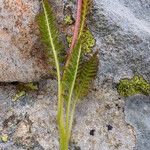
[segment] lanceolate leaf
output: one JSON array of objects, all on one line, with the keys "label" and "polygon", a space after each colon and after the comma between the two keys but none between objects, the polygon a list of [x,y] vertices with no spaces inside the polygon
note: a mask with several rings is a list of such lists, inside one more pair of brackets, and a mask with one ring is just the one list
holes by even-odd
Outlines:
[{"label": "lanceolate leaf", "polygon": [[62,60],[63,58],[62,53],[64,53],[63,45],[60,41],[59,38],[59,34],[56,23],[55,18],[53,14],[52,8],[50,6],[47,0],[42,0],[43,10],[43,11],[38,17],[39,26],[41,34],[42,39],[44,44],[45,44],[49,61],[51,65],[52,67],[52,65],[58,69],[60,64],[59,64]]},{"label": "lanceolate leaf", "polygon": [[68,133],[67,132],[67,137],[70,138],[71,131],[70,126],[72,126],[72,118],[71,120],[72,116],[72,111],[70,110],[72,110],[71,106],[73,105],[74,101],[72,101],[73,94],[75,83],[77,77],[78,69],[80,61],[81,55],[81,44],[78,42],[73,50],[72,54],[69,60],[68,64],[65,69],[64,72],[63,81],[62,81],[64,92],[63,91],[64,97],[64,98],[66,101],[66,129]]},{"label": "lanceolate leaf", "polygon": [[86,22],[86,18],[90,11],[91,3],[92,5],[92,0],[82,0],[82,6],[81,19],[80,27],[79,36],[78,37],[80,38],[83,32],[85,25]]},{"label": "lanceolate leaf", "polygon": [[77,78],[75,85],[75,91],[74,89],[76,97],[78,97],[78,99],[79,99],[87,95],[91,86],[92,82],[95,77],[97,73],[99,61],[98,59],[97,52],[96,53],[92,55],[89,59],[84,61],[80,64],[78,73]]},{"label": "lanceolate leaf", "polygon": [[73,91],[77,75],[78,71],[79,63],[80,63],[81,53],[81,45],[82,44],[78,43],[77,44],[73,50],[72,54],[69,60],[69,62],[66,68],[65,68],[63,80],[63,82],[62,80],[65,92],[64,94],[67,94],[67,100],[66,98],[67,102],[70,98],[71,100],[71,98]]},{"label": "lanceolate leaf", "polygon": [[38,16],[39,26],[43,42],[44,43],[45,43],[47,50],[49,61],[51,65],[56,68],[57,79],[58,83],[58,110],[57,115],[59,127],[60,132],[62,132],[59,134],[63,134],[64,132],[63,111],[63,101],[61,95],[62,97],[62,89],[61,76],[60,63],[62,59],[64,56],[60,54],[63,52],[64,52],[62,43],[59,42],[59,35],[58,30],[56,24],[55,18],[53,14],[52,7],[49,5],[48,0],[42,0],[43,12]]}]

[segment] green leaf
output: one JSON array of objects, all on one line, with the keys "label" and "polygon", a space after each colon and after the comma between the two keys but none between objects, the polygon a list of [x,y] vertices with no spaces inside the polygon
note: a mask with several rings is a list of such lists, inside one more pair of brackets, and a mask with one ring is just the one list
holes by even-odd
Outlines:
[{"label": "green leaf", "polygon": [[85,60],[80,64],[78,73],[77,78],[75,85],[75,88],[74,91],[77,98],[78,96],[78,100],[79,99],[87,95],[91,86],[92,82],[96,75],[98,70],[99,62],[97,54],[97,52],[93,54],[89,59]]},{"label": "green leaf", "polygon": [[[66,129],[67,131],[66,136],[70,139],[71,130],[70,128],[72,125],[72,117],[73,113],[72,112],[72,107],[70,106],[76,105],[73,103],[77,103],[75,101],[77,100],[73,99],[75,100],[72,99],[73,95],[74,88],[76,79],[77,78],[78,68],[80,63],[81,55],[81,46],[80,42],[78,42],[72,52],[72,53],[68,59],[68,61],[66,65],[66,67],[64,71],[62,83],[64,91],[63,94],[63,98],[65,99],[66,103]],[[75,109],[74,107],[73,111]]]},{"label": "green leaf", "polygon": [[[61,62],[64,58],[64,50],[63,46],[59,39],[60,38],[56,23],[56,20],[53,14],[52,7],[49,5],[48,0],[42,0],[43,11],[38,17],[39,28],[41,33],[41,35],[43,42],[45,45],[47,50],[47,54],[49,59],[49,63],[55,68],[56,68],[57,79],[58,83],[58,113],[57,111],[58,124],[61,124],[63,127],[63,102],[61,94],[62,90],[61,75],[61,69],[63,70],[61,66]],[[63,128],[62,126],[61,128]]]},{"label": "green leaf", "polygon": [[81,24],[80,22],[81,26],[80,24],[79,38],[81,37],[85,26],[86,20],[87,15],[89,14],[92,3],[92,0],[83,0],[82,8],[81,19]]},{"label": "green leaf", "polygon": [[69,101],[70,100],[73,93],[73,91],[77,75],[78,72],[78,68],[80,63],[81,53],[82,53],[81,50],[81,46],[80,42],[78,42],[73,50],[72,54],[70,58],[68,58],[69,60],[64,72],[63,83],[64,91],[64,95],[66,95],[66,101]]},{"label": "green leaf", "polygon": [[42,13],[38,15],[38,19],[39,27],[43,43],[44,43],[45,47],[46,51],[47,49],[47,54],[49,62],[51,66],[57,68],[55,69],[59,70],[60,61],[61,63],[64,59],[64,47],[62,43],[59,38],[60,38],[60,36],[57,27],[56,20],[53,14],[52,8],[49,4],[47,0],[42,0],[43,10],[43,12]]}]

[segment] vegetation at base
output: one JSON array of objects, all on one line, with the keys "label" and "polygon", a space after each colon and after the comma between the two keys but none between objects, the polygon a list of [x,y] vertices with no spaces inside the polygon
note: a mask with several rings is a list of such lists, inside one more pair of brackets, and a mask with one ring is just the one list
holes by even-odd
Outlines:
[{"label": "vegetation at base", "polygon": [[[69,51],[65,50],[64,47],[65,47],[61,41],[60,35],[57,27],[57,23],[54,15],[52,6],[49,4],[48,0],[42,0],[43,11],[38,15],[38,19],[39,27],[41,35],[41,39],[45,48],[50,65],[54,68],[52,74],[55,74],[57,78],[58,87],[57,91],[58,95],[57,122],[59,134],[60,150],[68,150],[70,141],[74,116],[76,106],[81,99],[88,94],[90,87],[91,89],[92,82],[97,74],[99,61],[98,57],[97,52],[91,51],[95,44],[94,38],[89,30],[87,30],[86,24],[86,18],[89,12],[91,6],[92,0],[77,0],[77,12],[76,19],[73,36],[70,40],[70,44]],[[67,19],[67,23],[70,22],[70,18],[65,18]]]}]

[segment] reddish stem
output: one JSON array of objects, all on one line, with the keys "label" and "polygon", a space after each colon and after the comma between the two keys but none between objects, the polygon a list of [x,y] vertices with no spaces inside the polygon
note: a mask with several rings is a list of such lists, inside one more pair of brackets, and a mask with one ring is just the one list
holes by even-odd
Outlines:
[{"label": "reddish stem", "polygon": [[75,25],[74,30],[73,37],[70,48],[68,52],[69,56],[71,54],[74,47],[78,38],[79,31],[80,27],[81,18],[82,6],[82,0],[78,0],[77,5],[77,12]]}]

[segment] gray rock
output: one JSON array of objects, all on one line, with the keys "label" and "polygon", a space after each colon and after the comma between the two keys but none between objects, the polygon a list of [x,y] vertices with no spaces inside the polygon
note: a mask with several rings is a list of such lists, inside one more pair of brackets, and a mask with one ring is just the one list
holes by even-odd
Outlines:
[{"label": "gray rock", "polygon": [[125,107],[125,115],[126,120],[129,124],[133,126],[136,132],[136,145],[135,150],[149,150],[150,148],[150,114],[150,96],[137,95],[135,96],[129,97],[126,102]]},{"label": "gray rock", "polygon": [[[149,57],[150,53],[150,6],[150,1],[146,0],[137,0],[133,1],[127,0],[94,0],[94,7],[92,15],[89,18],[89,25],[97,41],[97,47],[100,53],[100,61],[99,82],[100,84],[107,81],[111,80],[116,83],[121,79],[119,78],[130,77],[137,73],[142,74],[146,79],[150,81],[150,66],[149,68],[150,61]],[[35,1],[24,0],[23,2],[17,0],[11,1],[12,0],[3,1],[1,0],[0,3],[0,46],[0,82],[17,81],[21,81],[26,82],[39,80],[39,79],[48,75],[49,68],[46,62],[43,50],[40,45],[41,45],[38,38],[38,34],[37,25],[35,21],[35,17],[38,12],[40,8],[40,4],[39,0]],[[75,1],[72,2],[64,0],[56,0],[58,1],[51,0],[51,2],[54,7],[60,25],[64,17],[63,11],[70,7],[74,13],[75,7]]]},{"label": "gray rock", "polygon": [[38,39],[37,26],[35,22],[35,17],[37,13],[38,13],[40,8],[40,4],[39,1],[31,1],[27,0],[21,1],[15,0],[13,1],[9,0],[5,0],[7,1],[0,0],[0,81],[2,82],[21,81],[25,82],[34,80],[38,80],[41,76],[45,76],[46,74],[46,63],[44,60],[44,53],[37,41]]},{"label": "gray rock", "polygon": [[[57,106],[56,87],[56,80],[47,80],[40,83],[38,92],[30,92],[26,93],[26,96],[17,101],[13,102],[12,98],[16,93],[15,86],[10,85],[4,86],[0,86],[0,109],[0,130],[0,134],[7,134],[9,138],[8,142],[4,143],[0,141],[0,149],[17,150],[29,149],[50,150],[59,150],[58,133],[56,123]],[[71,150],[79,149],[84,150],[117,150],[132,150],[135,145],[135,141],[134,132],[132,128],[125,122],[124,117],[123,109],[124,105],[124,100],[119,98],[119,94],[111,89],[105,88],[100,88],[96,91],[91,91],[91,94],[83,101],[79,103],[77,109],[73,126],[71,141]]]},{"label": "gray rock", "polygon": [[[134,134],[137,134],[137,148],[143,147],[141,142],[145,143],[149,138],[149,125],[145,123],[149,122],[149,113],[148,109],[150,101],[146,100],[136,102],[129,100],[126,104],[125,110],[126,116],[126,121],[124,117],[124,99],[119,96],[116,90],[112,85],[118,82],[121,78],[133,76],[136,73],[140,73],[150,82],[150,46],[150,2],[145,0],[136,0],[132,1],[126,0],[95,0],[94,5],[93,12],[89,18],[88,23],[97,41],[96,48],[100,48],[100,61],[99,72],[93,89],[86,99],[80,103],[77,108],[71,141],[71,149],[92,150],[134,150],[136,138]],[[11,84],[0,86],[0,136],[6,133],[9,137],[8,142],[4,143],[0,141],[0,149],[22,150],[26,149],[53,150],[58,150],[58,135],[56,123],[57,98],[56,93],[57,85],[55,80],[44,80],[39,83],[40,85],[38,92],[29,92],[19,100],[14,102],[11,98],[17,93],[16,86],[10,85]],[[46,62],[43,50],[40,46],[38,35],[39,35],[36,23],[34,19],[40,8],[40,1],[26,0],[22,1],[18,0],[10,0],[4,1],[0,0],[0,77],[0,82],[22,81],[23,82],[36,81],[47,75],[48,66]],[[62,22],[63,8],[68,2],[74,12],[74,1],[70,4],[67,0],[52,0],[53,5],[59,13],[56,12],[58,20]],[[146,143],[144,148],[150,149],[149,143]],[[134,128],[126,123],[127,120]]]},{"label": "gray rock", "polygon": [[139,74],[143,75],[146,79],[150,81],[150,46],[149,48],[150,42],[150,1],[148,0],[107,0],[95,0],[93,12],[90,18],[89,24],[93,33],[97,40],[97,48],[99,48],[100,54],[100,64],[101,64],[99,73],[98,78],[99,76],[99,82],[102,83],[111,80],[117,84],[121,78],[130,77],[134,74]]}]

